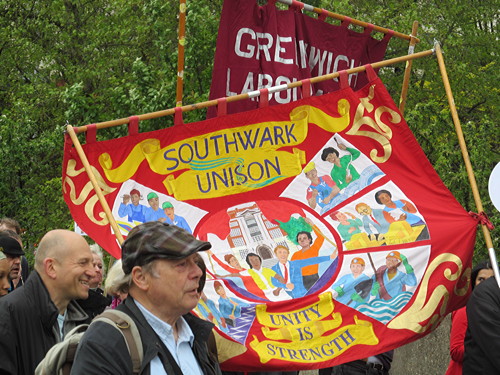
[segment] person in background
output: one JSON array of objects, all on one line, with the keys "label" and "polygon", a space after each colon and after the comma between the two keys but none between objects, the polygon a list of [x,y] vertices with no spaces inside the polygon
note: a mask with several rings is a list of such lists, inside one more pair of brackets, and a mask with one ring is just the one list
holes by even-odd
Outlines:
[{"label": "person in background", "polygon": [[2,248],[0,248],[0,297],[2,297],[8,294],[10,286],[9,274],[10,270],[10,266],[6,256],[4,253]]},{"label": "person in background", "polygon": [[3,253],[6,255],[10,270],[9,271],[9,292],[13,291],[20,282],[22,286],[21,275],[21,257],[25,254],[20,244],[10,233],[16,233],[9,231],[2,231],[0,234],[0,247],[3,249]]},{"label": "person in background", "polygon": [[498,375],[500,370],[500,290],[498,282],[495,277],[490,277],[476,287],[467,304],[466,308],[468,323],[464,344],[464,348],[463,375]]},{"label": "person in background", "polygon": [[392,359],[393,361],[394,349],[386,352],[375,355],[362,359],[349,362],[336,366],[319,370],[318,375],[388,375],[391,367]]},{"label": "person in background", "polygon": [[104,292],[101,288],[103,280],[103,255],[101,249],[97,244],[92,244],[90,248],[93,260],[92,259],[95,275],[91,280],[89,286],[90,288],[88,298],[77,300],[77,302],[89,317],[89,321],[104,311],[112,302],[112,298],[103,294]]},{"label": "person in background", "polygon": [[[61,341],[69,331],[88,320],[88,316],[74,300],[88,298],[90,280],[94,277],[91,252],[85,239],[75,232],[59,229],[48,232],[41,240],[35,257],[35,268],[22,288],[17,289],[0,299],[0,374],[21,375],[33,375],[37,366],[52,346]],[[17,241],[13,240],[18,245]]]},{"label": "person in background", "polygon": [[[445,375],[461,375],[464,355],[464,341],[468,323],[467,319],[466,306],[454,311],[451,318],[450,345],[450,353],[451,359]],[[472,290],[482,282],[494,275],[491,263],[488,261],[482,261],[475,266],[471,273],[471,284]]]},{"label": "person in background", "polygon": [[20,255],[19,259],[16,257],[8,257],[11,263],[14,268],[12,277],[9,276],[9,293],[24,284],[23,271],[23,259],[26,260],[26,268],[27,266],[27,261],[24,255],[24,251],[22,249],[22,241],[20,236],[15,232],[8,229],[0,231],[0,236],[7,236],[15,240],[19,243],[23,255]]},{"label": "person in background", "polygon": [[122,263],[121,259],[114,262],[107,275],[105,282],[105,294],[112,297],[112,301],[110,307],[115,308],[127,298],[130,280],[130,276],[124,274],[122,267]]},{"label": "person in background", "polygon": [[[19,223],[15,220],[11,218],[5,217],[0,220],[0,231],[11,231],[16,234],[11,233],[11,237],[15,238],[20,244],[22,248],[23,246],[21,237],[22,229]],[[23,285],[24,281],[28,279],[30,272],[28,261],[24,255],[21,258],[21,272],[17,282],[13,282],[10,291],[11,291],[17,287]]]}]

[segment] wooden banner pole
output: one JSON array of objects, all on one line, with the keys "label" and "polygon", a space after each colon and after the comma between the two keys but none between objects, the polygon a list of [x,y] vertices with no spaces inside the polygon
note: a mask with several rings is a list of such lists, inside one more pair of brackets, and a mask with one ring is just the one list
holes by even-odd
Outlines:
[{"label": "wooden banner pole", "polygon": [[102,206],[106,216],[120,245],[124,242],[124,240],[119,228],[113,216],[109,206],[105,199],[101,189],[98,184],[97,180],[93,172],[89,162],[83,149],[74,130],[73,126],[67,124],[67,131],[72,141],[79,156],[86,171],[90,181]]},{"label": "wooden banner pole", "polygon": [[[459,143],[473,195],[476,206],[479,213],[484,212],[484,211],[471,162],[469,156],[464,137],[454,99],[447,73],[441,48],[439,43],[435,42],[434,47],[447,97],[453,121],[458,138]],[[497,264],[496,258],[490,233],[486,223],[481,223],[482,230],[489,253],[493,265]],[[497,279],[500,287],[500,279],[498,276]],[[498,273],[498,267],[495,271]]]},{"label": "wooden banner pole", "polygon": [[[355,25],[360,26],[364,28],[373,26],[373,30],[379,32],[386,34],[392,30],[386,28],[375,25],[370,25],[369,23],[355,19],[336,13],[320,8],[315,7],[311,5],[299,1],[293,0],[276,0],[279,2],[285,4],[289,6],[296,5],[302,8],[307,11],[313,12],[319,14],[319,15],[324,14],[331,18],[338,19],[336,20],[344,21],[349,18],[349,22]],[[398,32],[394,31],[393,36],[402,39],[411,40],[413,35],[408,35]],[[414,38],[416,43],[420,42],[418,38]]]},{"label": "wooden banner pole", "polygon": [[[407,60],[406,64],[405,69],[402,88],[400,99],[399,109],[402,115],[404,114],[410,78],[412,65],[412,60]],[[414,21],[413,23],[410,43],[409,44],[408,55],[414,54],[414,50],[416,43],[416,37],[418,30],[418,21]]]},{"label": "wooden banner pole", "polygon": [[184,75],[185,46],[186,41],[185,38],[186,12],[186,0],[180,0],[179,9],[179,18],[178,41],[178,56],[177,67],[178,65],[177,74],[176,101],[176,106],[178,107],[182,106],[183,93]]},{"label": "wooden banner pole", "polygon": [[[372,63],[371,66],[376,69],[394,64],[424,57],[434,54],[434,49],[421,52]],[[140,121],[152,119],[175,114],[175,108],[149,113],[137,116]],[[218,99],[208,101],[179,107],[184,112],[218,105]],[[129,117],[94,124],[97,129],[107,128],[129,123]],[[250,92],[227,97],[226,100],[228,103],[260,96],[260,90]],[[269,93],[273,93],[293,88],[302,86],[302,81],[297,81],[286,84],[268,88]],[[339,72],[335,72],[326,75],[314,77],[309,80],[312,84],[339,77]],[[365,70],[364,65],[346,70],[347,74],[361,73]],[[74,131],[78,134],[87,131],[87,126],[74,127]]]}]

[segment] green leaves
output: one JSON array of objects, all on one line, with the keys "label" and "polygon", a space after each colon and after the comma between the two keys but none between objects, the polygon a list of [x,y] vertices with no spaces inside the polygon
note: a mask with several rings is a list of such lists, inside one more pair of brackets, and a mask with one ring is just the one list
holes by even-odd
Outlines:
[{"label": "green leaves", "polygon": [[[151,0],[140,2],[134,0],[42,1],[22,1],[0,0],[0,163],[0,214],[16,218],[28,231],[23,240],[30,246],[38,241],[45,231],[57,227],[72,228],[72,221],[62,199],[60,180],[64,126],[67,122],[76,126],[151,112],[174,107],[177,75],[177,37],[179,5],[177,1]],[[490,0],[429,1],[385,0],[377,3],[365,0],[313,0],[309,4],[409,34],[414,20],[420,21],[418,51],[433,48],[434,38],[442,43],[446,65],[473,167],[486,211],[498,228],[500,224],[499,214],[488,201],[487,182],[493,166],[500,160],[499,149],[498,102],[497,5]],[[476,211],[436,59],[426,58],[414,61],[405,114],[405,118],[444,182],[466,209]],[[207,100],[209,91],[222,0],[187,0],[187,14],[183,104],[191,104]],[[381,70],[380,75],[398,104],[404,69],[402,65]],[[406,55],[408,42],[392,38],[386,58]],[[141,132],[172,125],[172,117],[141,122]],[[99,139],[121,136],[124,130],[117,127],[98,132]],[[205,111],[196,110],[185,114],[186,122],[204,120]],[[484,242],[479,235],[478,256],[486,256]],[[499,229],[492,231],[495,243],[499,242]]]}]

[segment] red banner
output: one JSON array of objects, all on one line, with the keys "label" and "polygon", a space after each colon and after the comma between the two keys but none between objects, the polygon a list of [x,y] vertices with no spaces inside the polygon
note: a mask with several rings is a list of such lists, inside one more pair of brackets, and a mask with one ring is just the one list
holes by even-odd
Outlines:
[{"label": "red banner", "polygon": [[[470,265],[477,223],[458,203],[437,176],[382,83],[374,74],[366,87],[356,92],[347,86],[335,92],[279,106],[274,106],[101,142],[89,138],[83,147],[105,197],[124,235],[141,221],[160,220],[182,227],[212,244],[212,251],[203,253],[209,275],[203,296],[195,312],[215,324],[223,369],[231,370],[315,369],[329,366],[383,352],[424,336],[437,326],[447,313],[462,304],[469,289]],[[119,257],[120,251],[75,149],[66,142],[63,170],[64,197],[75,220],[84,231],[114,256]]]},{"label": "red banner", "polygon": [[[356,32],[348,28],[349,21],[337,26],[309,16],[292,7],[287,10],[278,10],[271,0],[264,6],[258,6],[256,1],[244,0],[231,0],[224,3],[219,29],[210,95],[210,100],[249,92],[263,88],[276,86],[352,68],[382,60],[390,37],[389,33],[383,40],[377,40],[370,35],[372,30],[368,28],[362,33]],[[269,105],[285,104],[303,97],[300,88],[269,94]],[[312,95],[319,95],[339,89],[338,78],[315,84],[311,87]],[[228,113],[235,113],[258,108],[258,98],[250,100],[228,103]],[[350,85],[355,89],[363,87],[367,82],[364,75],[353,74],[349,78]],[[213,108],[208,111],[209,118],[216,114]]]}]

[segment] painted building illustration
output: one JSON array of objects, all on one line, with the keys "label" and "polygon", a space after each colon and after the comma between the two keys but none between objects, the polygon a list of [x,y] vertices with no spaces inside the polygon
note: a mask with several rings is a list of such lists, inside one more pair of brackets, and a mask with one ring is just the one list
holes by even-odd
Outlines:
[{"label": "painted building illustration", "polygon": [[241,206],[227,211],[230,218],[230,233],[227,238],[227,240],[234,253],[239,255],[241,259],[245,259],[247,254],[251,252],[258,254],[262,259],[264,266],[268,267],[276,263],[276,258],[273,250],[276,246],[281,245],[291,249],[295,247],[286,237],[286,233],[278,225],[273,223],[262,214],[257,204],[246,206]]}]

